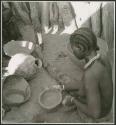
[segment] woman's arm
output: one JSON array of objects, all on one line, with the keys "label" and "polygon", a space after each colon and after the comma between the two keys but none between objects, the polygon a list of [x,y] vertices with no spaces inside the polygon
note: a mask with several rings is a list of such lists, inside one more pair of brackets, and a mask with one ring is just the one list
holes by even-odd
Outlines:
[{"label": "woman's arm", "polygon": [[64,89],[67,90],[76,90],[76,91],[80,88],[81,82],[82,81],[78,81],[73,79],[66,74],[63,73],[56,68],[52,65],[51,65],[49,62],[47,66],[46,64],[46,69],[51,76],[52,77],[61,85],[64,85]]},{"label": "woman's arm", "polygon": [[85,85],[86,98],[87,100],[86,99],[87,103],[85,104],[84,104],[79,101],[75,99],[73,99],[73,101],[81,111],[89,116],[93,117],[94,118],[98,118],[100,117],[101,109],[100,94],[99,88],[98,85],[98,80],[96,79],[95,78],[91,73],[89,73],[85,75],[84,83]]},{"label": "woman's arm", "polygon": [[48,59],[47,61],[43,54],[41,50],[41,47],[39,45],[35,47],[35,51],[39,59],[40,58],[42,60],[43,64],[43,68],[46,69],[50,76],[57,81],[59,85],[64,85],[64,89],[67,90],[76,90],[76,92],[79,88],[80,90],[81,83],[82,85],[81,81],[78,81],[73,79],[66,74],[65,74],[58,70],[58,69],[48,62]]}]

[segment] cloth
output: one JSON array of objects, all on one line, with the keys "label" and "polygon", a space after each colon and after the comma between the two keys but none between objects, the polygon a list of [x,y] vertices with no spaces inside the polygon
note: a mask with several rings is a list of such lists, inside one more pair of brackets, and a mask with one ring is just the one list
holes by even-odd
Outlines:
[{"label": "cloth", "polygon": [[58,17],[59,13],[58,15],[59,10],[58,12],[58,7],[56,2],[50,2],[50,21],[51,25],[57,24],[58,22]]},{"label": "cloth", "polygon": [[73,8],[70,2],[57,2],[57,4],[59,9],[59,13],[60,19],[61,17],[65,26],[70,26],[71,21],[75,18],[75,13]]},{"label": "cloth", "polygon": [[37,32],[41,32],[41,7],[39,2],[29,2],[30,14],[31,19],[32,23],[33,26],[35,31]]},{"label": "cloth", "polygon": [[38,1],[37,3],[35,2],[12,2],[11,5],[15,20],[15,22],[17,25],[22,37],[22,40],[25,40],[30,41],[36,43],[37,39],[36,33],[41,31],[40,16],[41,11],[39,10],[42,9],[38,7],[40,7]]},{"label": "cloth", "polygon": [[[2,7],[2,47],[8,42],[12,40],[20,39],[21,35],[16,24],[14,20],[13,14],[10,7],[8,2],[3,2]],[[4,50],[2,54],[4,57],[5,55]]]}]

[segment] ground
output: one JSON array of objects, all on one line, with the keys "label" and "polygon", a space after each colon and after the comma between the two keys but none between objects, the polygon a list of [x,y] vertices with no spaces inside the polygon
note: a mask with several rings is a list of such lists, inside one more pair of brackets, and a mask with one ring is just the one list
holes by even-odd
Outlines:
[{"label": "ground", "polygon": [[[57,122],[64,123],[73,123],[92,122],[96,122],[86,117],[82,114],[80,115],[82,116],[81,119],[79,113],[76,112],[78,111],[66,111],[66,108],[65,108],[61,105],[54,110],[49,112],[45,110],[39,105],[38,100],[39,95],[44,88],[51,85],[57,84],[55,80],[51,78],[49,74],[42,68],[41,68],[36,78],[35,78],[30,81],[29,82],[31,89],[31,97],[28,102],[27,102],[19,107],[13,107],[11,111],[6,114],[3,120],[10,123],[10,121],[13,122],[21,122],[25,123],[34,122],[43,122],[59,123]],[[45,44],[44,49],[44,54],[47,59],[50,62],[64,73],[65,73],[78,80],[81,79],[82,75],[82,71],[80,67],[84,64],[80,62],[80,66],[76,64],[74,60],[71,60],[70,56],[67,50],[67,44],[69,40],[69,35],[67,34],[63,34],[61,35],[57,33],[58,34],[50,35],[52,34],[45,35],[43,36],[43,40]],[[112,114],[105,119],[101,120],[103,122],[107,120],[109,120],[106,122],[112,122]],[[83,120],[82,118],[83,116]]]}]

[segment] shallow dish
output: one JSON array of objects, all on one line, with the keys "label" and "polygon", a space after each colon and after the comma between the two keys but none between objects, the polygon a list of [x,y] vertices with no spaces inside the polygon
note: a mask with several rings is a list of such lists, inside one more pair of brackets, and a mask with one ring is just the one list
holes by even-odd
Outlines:
[{"label": "shallow dish", "polygon": [[48,110],[52,109],[56,107],[61,103],[62,99],[62,94],[60,90],[53,88],[48,88],[50,89],[46,89],[40,93],[39,99],[39,103],[44,109],[48,109]]}]

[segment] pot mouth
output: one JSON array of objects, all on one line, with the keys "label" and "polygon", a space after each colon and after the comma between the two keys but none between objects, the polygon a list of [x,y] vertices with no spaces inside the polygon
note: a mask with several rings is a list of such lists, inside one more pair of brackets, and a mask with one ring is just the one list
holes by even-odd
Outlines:
[{"label": "pot mouth", "polygon": [[18,103],[16,104],[21,103],[25,100],[25,95],[24,91],[13,89],[9,89],[4,95],[4,99],[7,104],[14,103]]},{"label": "pot mouth", "polygon": [[[7,96],[7,100],[8,100],[14,103],[22,103],[24,100],[24,95],[17,93],[12,93],[8,95]],[[14,101],[14,99],[15,99],[15,100]]]},{"label": "pot mouth", "polygon": [[36,58],[35,63],[38,67],[40,69],[42,66],[42,61],[41,60]]},{"label": "pot mouth", "polygon": [[31,92],[29,87],[27,87],[26,92],[22,91],[23,90],[14,89],[10,89],[5,93],[3,94],[4,98],[3,99],[5,104],[8,105],[18,105],[22,104],[28,100],[29,100]]},{"label": "pot mouth", "polygon": [[[23,77],[15,75],[10,75],[6,77],[5,77],[3,81],[2,82],[3,86],[2,84],[3,93],[2,91],[3,99],[4,104],[9,105],[15,105],[13,106],[21,104],[27,101],[27,99],[28,101],[31,95],[31,91],[30,87],[28,83]],[[19,86],[21,85],[22,87]],[[20,83],[22,84],[19,84]]]}]

